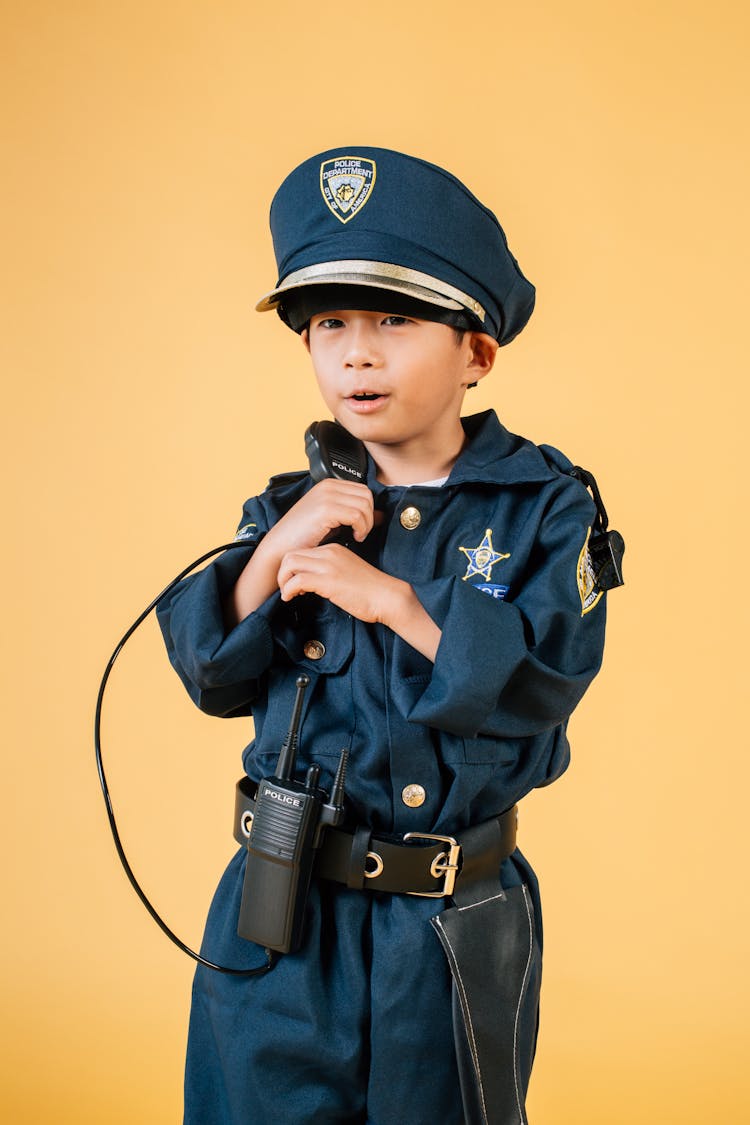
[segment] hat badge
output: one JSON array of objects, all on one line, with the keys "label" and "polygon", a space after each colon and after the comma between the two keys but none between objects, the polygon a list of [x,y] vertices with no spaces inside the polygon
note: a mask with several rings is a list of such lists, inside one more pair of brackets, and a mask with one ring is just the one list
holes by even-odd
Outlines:
[{"label": "hat badge", "polygon": [[376,165],[374,160],[360,157],[341,156],[321,162],[320,170],[320,187],[325,204],[334,216],[343,223],[347,223],[360,211],[371,195],[376,177]]}]

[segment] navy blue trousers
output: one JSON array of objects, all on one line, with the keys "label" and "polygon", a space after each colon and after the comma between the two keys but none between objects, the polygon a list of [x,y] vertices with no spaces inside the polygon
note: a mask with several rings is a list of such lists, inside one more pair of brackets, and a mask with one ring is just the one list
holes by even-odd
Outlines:
[{"label": "navy blue trousers", "polygon": [[[300,952],[280,957],[273,971],[256,978],[237,978],[198,966],[194,983],[185,1080],[185,1125],[335,1125],[437,1125],[463,1125],[464,1119],[453,1031],[451,974],[448,963],[429,918],[444,909],[444,901],[365,892],[322,881],[311,887],[305,944]],[[210,910],[203,947],[204,955],[229,966],[248,967],[264,963],[265,951],[235,935],[245,858],[240,851],[230,864],[218,888]]]}]

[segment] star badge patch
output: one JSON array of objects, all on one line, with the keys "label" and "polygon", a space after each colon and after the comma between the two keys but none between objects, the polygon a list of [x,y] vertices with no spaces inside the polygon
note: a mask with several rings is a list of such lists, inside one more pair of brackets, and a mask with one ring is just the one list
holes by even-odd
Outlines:
[{"label": "star badge patch", "polygon": [[493,566],[498,562],[510,557],[510,553],[499,553],[495,551],[492,542],[492,529],[487,529],[484,537],[478,547],[472,549],[459,546],[459,550],[467,556],[468,564],[466,573],[463,577],[463,581],[476,575],[480,575],[489,582]]},{"label": "star badge patch", "polygon": [[343,223],[349,222],[365,204],[371,195],[376,176],[376,165],[374,160],[364,158],[343,156],[322,162],[320,169],[320,186],[324,201],[333,215]]}]

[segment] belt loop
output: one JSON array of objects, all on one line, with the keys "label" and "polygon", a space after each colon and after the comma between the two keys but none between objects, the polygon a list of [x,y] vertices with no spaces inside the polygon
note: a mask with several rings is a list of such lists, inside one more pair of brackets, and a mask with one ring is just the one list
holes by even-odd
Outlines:
[{"label": "belt loop", "polygon": [[362,889],[365,884],[365,867],[367,854],[369,850],[372,832],[368,827],[358,826],[355,831],[353,836],[347,876],[347,886],[353,889]]}]

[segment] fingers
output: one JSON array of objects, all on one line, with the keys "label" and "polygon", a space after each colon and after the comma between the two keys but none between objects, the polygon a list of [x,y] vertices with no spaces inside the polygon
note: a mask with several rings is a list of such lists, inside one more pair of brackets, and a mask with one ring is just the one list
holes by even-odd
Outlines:
[{"label": "fingers", "polygon": [[331,532],[341,527],[351,527],[356,541],[361,542],[366,538],[373,526],[373,497],[366,485],[332,478],[327,478],[317,484],[297,502],[271,530],[268,536],[279,561],[290,550],[311,548],[322,543]]},{"label": "fingers", "polygon": [[351,527],[356,541],[362,542],[372,529],[374,518],[373,499],[371,491],[365,485],[333,478],[328,478],[314,487],[308,495],[321,523],[330,531],[338,527]]},{"label": "fingers", "polygon": [[352,616],[366,622],[383,621],[395,604],[394,595],[404,583],[381,571],[342,546],[330,544],[307,550],[290,551],[283,559],[278,572],[278,583],[283,601],[289,601],[302,594],[312,593],[330,601]]},{"label": "fingers", "polygon": [[336,554],[342,552],[346,558],[346,548],[332,544],[307,550],[293,551],[284,556],[278,572],[277,580],[283,601],[288,601],[295,597],[305,593],[316,593],[324,597],[329,596],[327,591],[332,582],[336,567]]}]

